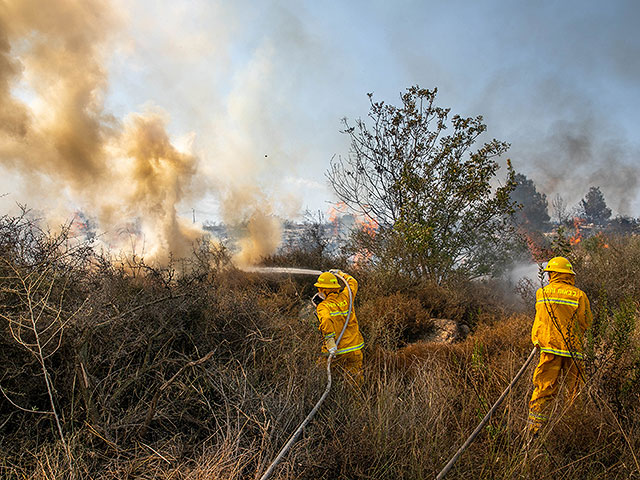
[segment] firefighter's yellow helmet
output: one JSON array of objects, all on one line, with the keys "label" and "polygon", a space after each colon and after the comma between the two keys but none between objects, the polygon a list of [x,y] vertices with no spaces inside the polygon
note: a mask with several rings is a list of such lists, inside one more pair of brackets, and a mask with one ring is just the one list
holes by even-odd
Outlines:
[{"label": "firefighter's yellow helmet", "polygon": [[544,269],[544,271],[551,272],[567,273],[575,275],[572,265],[566,258],[562,257],[554,257],[548,261],[547,265]]},{"label": "firefighter's yellow helmet", "polygon": [[325,272],[320,274],[314,286],[319,288],[336,289],[340,288],[337,278],[333,273],[329,272]]}]

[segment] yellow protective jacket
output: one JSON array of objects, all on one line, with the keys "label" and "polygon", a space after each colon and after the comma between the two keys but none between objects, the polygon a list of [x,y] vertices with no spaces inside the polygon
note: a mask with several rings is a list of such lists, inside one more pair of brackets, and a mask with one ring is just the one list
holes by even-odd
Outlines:
[{"label": "yellow protective jacket", "polygon": [[[325,341],[333,337],[337,343],[340,334],[345,323],[349,308],[349,294],[347,288],[345,288],[338,293],[330,293],[321,303],[317,305],[316,313],[319,320],[319,328]],[[338,345],[337,355],[348,353],[362,349],[364,345],[364,340],[359,330],[358,321],[353,307],[351,315],[346,329]],[[345,279],[351,289],[354,300],[358,289],[358,283],[352,276],[339,271],[339,275]],[[324,343],[321,351],[327,354],[327,349]]]},{"label": "yellow protective jacket", "polygon": [[566,273],[550,272],[550,284],[536,291],[536,314],[532,330],[532,340],[535,345],[539,345],[541,351],[561,356],[583,359],[582,346],[584,334],[592,322],[592,315],[589,301],[585,293],[574,285],[574,276]]}]

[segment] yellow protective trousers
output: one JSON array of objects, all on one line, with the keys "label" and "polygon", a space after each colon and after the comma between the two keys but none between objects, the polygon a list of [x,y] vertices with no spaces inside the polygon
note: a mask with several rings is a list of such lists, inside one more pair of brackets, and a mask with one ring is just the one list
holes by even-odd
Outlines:
[{"label": "yellow protective trousers", "polygon": [[[333,358],[332,362],[332,366],[338,374],[346,378],[353,385],[361,385],[363,381],[363,353],[361,349],[354,351],[339,355]],[[318,358],[318,365],[326,365],[327,360],[327,356],[323,355]]]},{"label": "yellow protective trousers", "polygon": [[540,359],[533,376],[534,391],[529,404],[529,432],[536,433],[548,418],[546,410],[550,402],[554,400],[563,381],[566,388],[566,396],[571,405],[579,392],[582,381],[580,374],[582,367],[581,360],[540,351]]}]

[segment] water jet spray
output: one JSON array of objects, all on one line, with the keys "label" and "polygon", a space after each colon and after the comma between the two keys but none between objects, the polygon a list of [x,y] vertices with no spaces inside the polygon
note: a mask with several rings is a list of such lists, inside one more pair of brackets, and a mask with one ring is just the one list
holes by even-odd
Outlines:
[{"label": "water jet spray", "polygon": [[310,275],[315,276],[319,275],[323,272],[319,270],[287,267],[268,267],[248,266],[244,266],[238,268],[241,270],[250,273],[273,274],[291,274]]}]

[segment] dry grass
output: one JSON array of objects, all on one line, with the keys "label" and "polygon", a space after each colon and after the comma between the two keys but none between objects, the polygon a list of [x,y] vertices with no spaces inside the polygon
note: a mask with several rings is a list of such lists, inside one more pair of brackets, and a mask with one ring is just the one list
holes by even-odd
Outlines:
[{"label": "dry grass", "polygon": [[[315,363],[320,341],[311,312],[305,307],[310,291],[308,279],[266,279],[230,269],[223,251],[202,246],[194,259],[159,270],[130,259],[126,265],[111,264],[86,246],[71,248],[24,219],[3,219],[0,223],[0,254],[3,258],[1,295],[5,316],[20,318],[26,307],[7,264],[26,275],[45,272],[54,285],[46,300],[64,320],[77,310],[46,358],[72,466],[50,416],[21,410],[0,396],[0,477],[10,479],[127,479],[209,479],[234,480],[258,478],[321,395],[326,379],[323,367]],[[509,312],[491,285],[465,284],[443,287],[399,283],[401,292],[371,282],[377,273],[361,272],[361,291],[357,306],[366,340],[364,385],[356,389],[338,378],[327,402],[276,471],[273,479],[432,479],[465,440],[509,382],[530,351],[530,316]],[[597,296],[596,289],[607,292],[607,300],[595,301],[599,322],[590,339],[587,383],[580,403],[571,409],[559,398],[552,419],[535,443],[525,449],[525,426],[533,366],[505,400],[501,408],[447,477],[453,479],[551,478],[618,479],[640,478],[640,341],[637,305],[626,298],[636,291],[614,275],[631,275],[640,248],[633,239],[608,249],[576,251],[579,266],[590,273],[584,284],[590,296]],[[28,410],[47,410],[47,394],[37,359],[13,339],[5,321],[0,339],[1,386],[14,403]],[[431,317],[449,317],[476,327],[467,339],[459,344],[407,343],[413,333],[428,329]],[[633,258],[618,270],[609,263]]]}]

